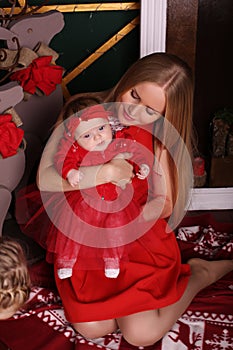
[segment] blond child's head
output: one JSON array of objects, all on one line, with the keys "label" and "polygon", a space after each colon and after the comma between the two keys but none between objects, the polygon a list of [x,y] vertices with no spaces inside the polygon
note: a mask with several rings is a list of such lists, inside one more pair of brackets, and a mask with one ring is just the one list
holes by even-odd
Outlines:
[{"label": "blond child's head", "polygon": [[30,288],[30,279],[26,261],[23,250],[19,243],[7,238],[0,237],[0,320],[6,319],[11,317],[16,311],[20,309],[29,298]]}]

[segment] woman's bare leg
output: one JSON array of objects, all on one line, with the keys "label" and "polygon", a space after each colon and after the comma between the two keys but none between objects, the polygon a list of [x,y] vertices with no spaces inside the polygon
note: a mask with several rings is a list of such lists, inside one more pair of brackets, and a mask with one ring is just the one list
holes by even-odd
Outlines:
[{"label": "woman's bare leg", "polygon": [[[73,328],[79,333],[83,336],[88,339],[93,339],[98,338],[113,332],[117,330],[118,328],[116,321],[114,319],[110,319],[110,320],[97,321],[91,322],[87,322],[73,323]],[[101,314],[101,310],[100,308],[100,312]]]},{"label": "woman's bare leg", "polygon": [[198,292],[211,284],[215,282],[226,274],[233,270],[233,261],[231,260],[211,261],[211,262],[200,259],[192,259],[188,262],[191,267],[191,275],[186,289],[183,295],[178,302],[157,310],[152,310],[130,315],[117,319],[118,324],[125,339],[131,344],[137,346],[146,346],[151,345],[162,338],[172,327],[180,316],[181,316]]}]

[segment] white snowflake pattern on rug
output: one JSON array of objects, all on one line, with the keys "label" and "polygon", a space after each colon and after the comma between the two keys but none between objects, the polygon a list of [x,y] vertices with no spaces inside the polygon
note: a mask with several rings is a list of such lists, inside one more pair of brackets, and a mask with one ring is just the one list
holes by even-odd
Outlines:
[{"label": "white snowflake pattern on rug", "polygon": [[214,333],[211,339],[204,340],[207,345],[210,345],[212,350],[232,350],[233,348],[233,338],[229,335],[229,331],[227,329],[223,329],[223,330],[222,334],[218,335]]}]

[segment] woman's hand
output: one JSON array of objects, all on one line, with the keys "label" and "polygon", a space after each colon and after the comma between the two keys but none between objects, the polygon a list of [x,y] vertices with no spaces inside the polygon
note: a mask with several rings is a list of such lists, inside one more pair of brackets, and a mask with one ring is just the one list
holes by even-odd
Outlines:
[{"label": "woman's hand", "polygon": [[127,183],[130,183],[132,178],[134,177],[133,168],[133,166],[126,160],[133,156],[129,153],[121,153],[114,158],[109,162],[103,165],[99,171],[98,176],[98,177],[102,183],[112,183],[124,189]]},{"label": "woman's hand", "polygon": [[77,186],[80,181],[82,180],[84,175],[83,174],[80,170],[75,169],[71,169],[68,173],[67,175],[67,179],[70,185],[73,187]]}]

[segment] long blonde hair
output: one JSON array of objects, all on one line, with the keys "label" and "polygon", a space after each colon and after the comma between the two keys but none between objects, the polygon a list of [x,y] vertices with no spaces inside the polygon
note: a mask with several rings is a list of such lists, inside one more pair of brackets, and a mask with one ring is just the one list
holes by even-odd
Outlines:
[{"label": "long blonde hair", "polygon": [[[157,149],[163,150],[164,149],[168,150],[167,155],[169,173],[169,177],[171,184],[173,207],[173,211],[169,224],[174,228],[180,221],[183,217],[190,198],[190,189],[193,184],[192,161],[192,155],[195,144],[193,134],[192,116],[193,114],[193,95],[194,89],[192,72],[188,65],[177,56],[165,53],[153,53],[138,60],[130,67],[115,86],[111,90],[94,93],[81,94],[86,98],[95,96],[100,103],[108,103],[120,101],[122,95],[138,84],[144,82],[150,82],[154,83],[163,89],[166,97],[166,106],[163,120],[167,121],[167,123],[161,123],[161,119],[155,122],[155,135],[154,139],[155,153]],[[80,97],[80,93],[71,98],[74,99]],[[159,134],[163,136],[159,138],[155,136]]]},{"label": "long blonde hair", "polygon": [[[168,128],[167,133],[164,129],[162,141],[155,137],[155,149],[157,146],[168,149],[168,159],[170,172],[169,176],[172,184],[172,191],[173,207],[178,200],[179,204],[176,207],[176,211],[173,215],[177,224],[181,218],[177,218],[187,205],[189,198],[189,190],[193,183],[191,163],[187,164],[187,150],[192,161],[192,152],[194,143],[192,119],[193,111],[193,95],[194,89],[192,72],[188,65],[182,60],[176,56],[165,53],[153,53],[138,60],[130,67],[106,98],[106,102],[110,102],[119,101],[121,96],[139,83],[146,82],[150,82],[154,83],[163,89],[166,97],[166,107],[164,115]],[[171,136],[169,125],[174,127],[186,147],[179,147],[175,150],[176,141]],[[155,128],[161,126],[160,122],[155,122]],[[170,154],[170,149],[173,149],[173,155]]]},{"label": "long blonde hair", "polygon": [[12,240],[1,237],[0,240],[0,312],[10,307],[15,306],[16,310],[22,306],[27,300],[29,296],[30,290],[30,279],[26,261],[23,251],[19,243]]}]

